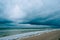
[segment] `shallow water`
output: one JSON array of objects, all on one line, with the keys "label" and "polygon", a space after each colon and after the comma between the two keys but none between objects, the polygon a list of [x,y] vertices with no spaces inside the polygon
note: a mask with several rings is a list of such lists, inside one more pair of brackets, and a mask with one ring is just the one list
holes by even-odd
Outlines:
[{"label": "shallow water", "polygon": [[29,32],[40,31],[49,30],[53,30],[51,29],[0,29],[0,37],[4,37],[7,36],[20,34]]},{"label": "shallow water", "polygon": [[44,30],[42,29],[3,29],[1,30],[0,31],[0,37],[5,37],[6,36],[13,35],[20,34],[28,32],[37,31]]},{"label": "shallow water", "polygon": [[0,40],[15,40],[19,38],[19,39],[28,37],[41,35],[41,34],[46,33],[53,31],[60,30],[60,29],[54,29],[50,30],[45,30],[32,32],[25,33],[13,35],[4,37],[1,37]]}]

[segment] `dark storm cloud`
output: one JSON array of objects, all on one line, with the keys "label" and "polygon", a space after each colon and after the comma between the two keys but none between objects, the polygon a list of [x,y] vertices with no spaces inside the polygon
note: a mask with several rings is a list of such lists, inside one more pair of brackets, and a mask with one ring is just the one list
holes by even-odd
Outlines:
[{"label": "dark storm cloud", "polygon": [[[48,26],[52,25],[56,26],[60,26],[60,0],[29,0],[31,1],[27,0],[3,0],[5,1],[0,0],[0,24],[4,24],[8,25],[11,24],[11,25],[14,24],[12,25],[22,24],[20,23],[25,24],[31,24],[34,25],[32,24],[37,25],[50,25]],[[18,10],[17,13],[16,10]],[[17,14],[18,11],[20,12],[18,13]],[[15,8],[15,6],[16,6],[16,7]],[[19,9],[19,8],[20,8],[21,9]],[[13,13],[13,11],[14,11],[14,12]],[[8,23],[9,24],[7,24],[7,23]]]},{"label": "dark storm cloud", "polygon": [[[33,15],[32,17],[33,19],[29,21],[28,23],[30,23],[30,24],[35,24],[35,25],[54,25],[54,26],[60,26],[60,1],[59,0],[43,0],[43,2],[44,3],[43,6],[39,9],[38,10],[34,10]],[[31,16],[32,14],[30,15]],[[39,11],[40,10],[40,11]],[[28,15],[29,16],[29,15]],[[34,16],[35,16],[35,17]],[[33,17],[34,17],[34,18]]]}]

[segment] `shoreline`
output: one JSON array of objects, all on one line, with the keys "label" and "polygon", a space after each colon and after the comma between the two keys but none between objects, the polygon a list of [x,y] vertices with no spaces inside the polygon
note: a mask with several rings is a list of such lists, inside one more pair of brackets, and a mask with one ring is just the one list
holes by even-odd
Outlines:
[{"label": "shoreline", "polygon": [[60,40],[60,30],[54,30],[56,31],[46,32],[40,35],[34,36],[34,35],[31,37],[24,38],[20,39],[15,39],[18,40]]},{"label": "shoreline", "polygon": [[31,32],[20,34],[9,36],[4,37],[0,38],[0,40],[19,40],[23,38],[29,38],[35,36],[33,37],[38,36],[42,34],[47,33],[58,30],[56,29],[52,29],[54,30],[49,30],[41,31]]}]

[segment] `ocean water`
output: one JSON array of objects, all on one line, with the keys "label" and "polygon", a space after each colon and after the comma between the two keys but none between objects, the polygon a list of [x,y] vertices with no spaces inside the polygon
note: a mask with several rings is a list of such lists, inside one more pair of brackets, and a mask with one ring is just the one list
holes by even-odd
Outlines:
[{"label": "ocean water", "polygon": [[44,29],[0,29],[0,37],[3,37],[13,35],[25,33],[29,32],[40,31]]},{"label": "ocean water", "polygon": [[[27,29],[30,30],[36,30],[35,32],[31,32],[31,31],[27,33],[18,34],[9,36],[3,37],[0,38],[0,40],[17,40],[19,37],[19,39],[29,37],[41,35],[41,34],[46,33],[53,31],[60,30],[60,29],[56,29],[48,30],[40,30],[38,31],[35,29]],[[26,30],[25,28],[24,30]]]}]

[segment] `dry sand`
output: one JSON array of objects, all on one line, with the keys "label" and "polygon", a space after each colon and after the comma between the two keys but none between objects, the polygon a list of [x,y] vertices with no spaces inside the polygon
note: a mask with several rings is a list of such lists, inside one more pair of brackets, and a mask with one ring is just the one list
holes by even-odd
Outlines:
[{"label": "dry sand", "polygon": [[32,36],[32,37],[19,39],[19,38],[16,40],[60,40],[60,30],[55,30],[57,31],[54,31],[42,34],[38,36]]}]

